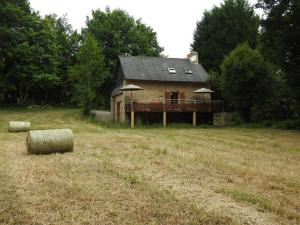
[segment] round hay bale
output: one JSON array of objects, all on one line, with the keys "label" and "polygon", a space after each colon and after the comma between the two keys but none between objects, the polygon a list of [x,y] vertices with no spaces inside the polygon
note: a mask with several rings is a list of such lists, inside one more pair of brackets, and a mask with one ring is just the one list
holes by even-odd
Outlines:
[{"label": "round hay bale", "polygon": [[10,121],[8,127],[8,131],[11,132],[26,132],[30,130],[31,128],[31,124],[30,122],[14,121]]},{"label": "round hay bale", "polygon": [[27,150],[29,153],[38,154],[43,154],[56,153],[56,152],[60,153],[73,151],[74,142],[73,133],[70,129],[55,129],[53,130],[41,130],[29,131],[27,137]]}]

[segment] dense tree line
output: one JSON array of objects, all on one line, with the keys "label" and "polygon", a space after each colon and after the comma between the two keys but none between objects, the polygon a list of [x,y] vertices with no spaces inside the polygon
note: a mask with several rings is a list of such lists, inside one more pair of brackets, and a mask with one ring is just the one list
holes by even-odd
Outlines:
[{"label": "dense tree line", "polygon": [[86,108],[95,107],[109,107],[110,95],[114,80],[114,71],[116,67],[117,56],[121,54],[158,56],[163,50],[158,44],[156,34],[152,29],[129,15],[125,11],[117,10],[112,11],[108,8],[104,11],[99,10],[93,11],[92,17],[87,19],[87,25],[80,34],[74,31],[66,18],[49,15],[42,17],[31,9],[28,0],[2,0],[0,4],[0,104],[15,104],[22,105],[39,104],[68,105],[80,105]]},{"label": "dense tree line", "polygon": [[300,4],[298,0],[260,0],[256,6],[264,10],[265,17],[261,22],[262,27],[261,38],[261,51],[264,55],[274,66],[277,72],[281,76],[277,77],[280,82],[279,86],[286,85],[283,95],[288,102],[287,107],[290,107],[290,116],[300,118]]},{"label": "dense tree line", "polygon": [[[295,0],[259,0],[256,6],[251,6],[246,0],[225,0],[223,4],[205,12],[202,18],[197,24],[194,34],[194,39],[191,48],[199,52],[200,60],[209,72],[211,86],[216,92],[216,98],[224,98],[228,111],[236,111],[243,120],[249,122],[274,121],[290,119],[299,122],[300,114],[300,35],[300,4]],[[254,7],[263,8],[264,15],[261,19],[254,13]]]},{"label": "dense tree line", "polygon": [[3,0],[0,4],[0,10],[1,26],[0,35],[1,39],[0,46],[0,101],[9,104],[30,104],[41,103],[45,104],[50,103],[62,103],[69,102],[72,90],[72,81],[69,80],[68,71],[69,66],[74,63],[74,54],[76,53],[78,46],[79,35],[73,31],[66,18],[59,18],[54,15],[49,15],[43,18],[37,13],[31,10],[28,1],[23,0],[9,1]]}]

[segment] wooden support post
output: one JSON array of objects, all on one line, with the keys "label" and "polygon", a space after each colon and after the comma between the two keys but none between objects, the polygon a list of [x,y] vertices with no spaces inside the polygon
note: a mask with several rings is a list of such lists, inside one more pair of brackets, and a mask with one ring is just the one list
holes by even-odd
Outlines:
[{"label": "wooden support post", "polygon": [[166,127],[167,123],[167,118],[166,111],[164,111],[163,114],[163,126]]},{"label": "wooden support post", "polygon": [[194,111],[193,114],[193,126],[196,127],[197,121],[196,115],[196,111]]},{"label": "wooden support post", "polygon": [[135,126],[135,122],[134,111],[131,111],[131,128],[134,128]]}]

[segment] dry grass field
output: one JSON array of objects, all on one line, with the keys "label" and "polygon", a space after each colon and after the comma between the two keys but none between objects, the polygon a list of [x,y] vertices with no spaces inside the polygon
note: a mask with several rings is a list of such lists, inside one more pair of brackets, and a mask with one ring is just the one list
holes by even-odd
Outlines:
[{"label": "dry grass field", "polygon": [[[300,133],[295,131],[264,129],[226,128],[167,128],[109,129],[81,118],[78,110],[68,109],[32,110],[0,109],[0,224],[153,224],[258,224],[265,225],[288,224],[300,224]],[[75,136],[75,149],[73,153],[43,155],[30,155],[26,153],[25,142],[26,133],[7,133],[7,124],[9,120],[31,120],[34,129],[59,128],[71,128]]]}]

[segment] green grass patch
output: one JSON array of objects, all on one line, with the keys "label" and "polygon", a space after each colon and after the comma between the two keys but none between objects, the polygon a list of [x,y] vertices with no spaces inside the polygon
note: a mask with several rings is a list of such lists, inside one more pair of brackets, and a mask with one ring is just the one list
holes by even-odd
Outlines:
[{"label": "green grass patch", "polygon": [[167,155],[167,151],[168,152],[166,148],[160,149],[160,148],[156,150],[156,154],[157,156],[160,155]]},{"label": "green grass patch", "polygon": [[261,195],[251,193],[244,191],[246,190],[238,189],[231,189],[221,188],[216,191],[216,192],[225,194],[226,195],[240,202],[243,202],[248,203],[254,205],[261,211],[267,211],[275,213],[292,221],[300,221],[300,215],[298,214],[294,211],[287,210],[285,207],[281,205],[277,205],[273,204],[271,200]]},{"label": "green grass patch", "polygon": [[97,124],[104,128],[111,129],[126,129],[130,128],[129,126],[123,123],[117,122],[111,120],[103,121],[96,121],[95,118],[91,117],[90,116],[88,120],[93,123]]},{"label": "green grass patch", "polygon": [[126,176],[128,177],[126,177],[129,182],[129,183],[133,185],[138,183],[138,177],[134,174],[130,173]]},{"label": "green grass patch", "polygon": [[229,189],[221,188],[217,190],[218,193],[222,193],[236,200],[241,202],[245,202],[256,206],[260,208],[261,209],[269,211],[274,211],[274,207],[269,199],[263,196],[247,192],[241,189]]}]

